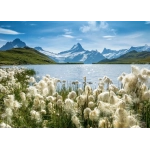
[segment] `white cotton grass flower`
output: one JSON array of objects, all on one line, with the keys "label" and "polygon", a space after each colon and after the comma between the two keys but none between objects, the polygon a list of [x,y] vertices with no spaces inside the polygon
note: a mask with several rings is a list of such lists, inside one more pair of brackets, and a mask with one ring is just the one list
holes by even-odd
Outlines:
[{"label": "white cotton grass flower", "polygon": [[75,91],[71,91],[70,93],[69,91],[68,98],[71,99],[75,99],[77,95]]},{"label": "white cotton grass flower", "polygon": [[141,87],[142,92],[146,92],[148,89],[148,87],[144,84],[142,84]]},{"label": "white cotton grass flower", "polygon": [[[99,109],[101,113],[106,114],[104,115],[109,116],[113,114],[113,110],[117,108],[113,108],[116,106],[111,105],[111,104],[100,101],[98,103],[98,109]],[[112,107],[111,108],[111,106],[112,106]]]},{"label": "white cotton grass flower", "polygon": [[13,112],[11,108],[6,108],[5,113],[7,118],[8,117],[12,117],[13,116]]},{"label": "white cotton grass flower", "polygon": [[62,99],[58,99],[57,101],[57,105],[60,109],[63,105],[63,103]]},{"label": "white cotton grass flower", "polygon": [[119,92],[119,90],[115,85],[111,84],[110,84],[108,89],[111,91],[114,91],[112,92],[117,93],[118,90]]},{"label": "white cotton grass flower", "polygon": [[91,101],[88,103],[88,107],[92,109],[95,107],[95,103]]},{"label": "white cotton grass flower", "polygon": [[126,110],[122,108],[117,108],[117,109],[115,113],[115,117],[114,115],[115,118],[113,122],[114,127],[117,128],[127,128],[128,126],[127,117],[128,115]]},{"label": "white cotton grass flower", "polygon": [[108,103],[113,104],[115,104],[119,102],[120,101],[122,100],[120,99],[116,96],[115,95],[111,95],[109,98]]},{"label": "white cotton grass flower", "polygon": [[38,93],[36,88],[33,86],[31,86],[27,89],[31,96],[34,96]]},{"label": "white cotton grass flower", "polygon": [[49,81],[47,84],[48,89],[49,91],[49,95],[53,96],[52,95],[56,92],[56,89],[53,81]]},{"label": "white cotton grass flower", "polygon": [[57,99],[56,98],[52,96],[48,96],[47,98],[46,96],[46,100],[51,102],[55,100],[53,99]]},{"label": "white cotton grass flower", "polygon": [[150,70],[146,69],[148,68],[145,68],[141,69],[141,74],[144,75],[150,76]]},{"label": "white cotton grass flower", "polygon": [[51,112],[53,108],[53,105],[50,101],[47,106],[47,107],[49,111],[50,112]]},{"label": "white cotton grass flower", "polygon": [[26,94],[23,92],[20,93],[21,101],[24,101],[22,102],[26,101]]},{"label": "white cotton grass flower", "polygon": [[46,82],[44,80],[40,80],[39,83],[38,83],[42,90],[43,89],[46,87]]},{"label": "white cotton grass flower", "polygon": [[108,91],[104,92],[98,95],[98,101],[109,102],[110,95],[111,96],[115,96],[116,95],[113,91],[107,92]]},{"label": "white cotton grass flower", "polygon": [[81,95],[76,98],[77,102],[79,105],[80,106],[84,106],[86,101],[86,95]]},{"label": "white cotton grass flower", "polygon": [[47,128],[47,126],[48,120],[43,120],[42,126],[43,128]]},{"label": "white cotton grass flower", "polygon": [[54,94],[53,92],[53,95],[51,96],[56,97],[59,95],[56,91]]},{"label": "white cotton grass flower", "polygon": [[123,80],[123,76],[121,75],[116,79],[121,82]]},{"label": "white cotton grass flower", "polygon": [[139,67],[133,65],[132,64],[131,69],[132,74],[137,75],[141,72],[140,71]]},{"label": "white cotton grass flower", "polygon": [[49,89],[47,87],[42,90],[42,94],[43,96],[47,96],[49,93]]},{"label": "white cotton grass flower", "polygon": [[32,95],[29,93],[26,94],[26,99],[30,101],[32,100]]},{"label": "white cotton grass flower", "polygon": [[85,88],[85,93],[86,95],[90,95],[92,92],[92,87],[91,89],[90,85],[86,85]]},{"label": "white cotton grass flower", "polygon": [[123,86],[125,91],[128,92],[130,92],[134,90],[138,81],[138,77],[135,75],[131,73],[126,75],[125,75],[122,81]]},{"label": "white cotton grass flower", "polygon": [[126,105],[125,101],[121,100],[117,103],[117,107],[120,108],[121,108],[125,109]]},{"label": "white cotton grass flower", "polygon": [[78,88],[78,95],[80,95],[84,92],[83,91],[81,88]]},{"label": "white cotton grass flower", "polygon": [[150,100],[150,90],[146,91],[142,94],[142,100]]},{"label": "white cotton grass flower", "polygon": [[42,100],[44,100],[44,97],[42,95],[38,94],[36,94],[35,97],[35,99],[37,99],[41,101]]},{"label": "white cotton grass flower", "polygon": [[132,99],[130,95],[125,94],[122,99],[127,103],[130,104],[132,104]]},{"label": "white cotton grass flower", "polygon": [[39,122],[41,121],[41,117],[40,113],[34,110],[32,110],[30,111],[31,117],[31,119],[35,119],[38,123]]},{"label": "white cotton grass flower", "polygon": [[104,83],[108,84],[112,84],[112,81],[109,77],[105,76],[104,76],[102,80]]},{"label": "white cotton grass flower", "polygon": [[4,99],[4,103],[6,107],[13,108],[14,99],[14,95],[8,95],[8,98]]},{"label": "white cotton grass flower", "polygon": [[40,108],[41,101],[37,98],[35,98],[33,102],[33,107],[36,109]]},{"label": "white cotton grass flower", "polygon": [[0,124],[0,128],[11,128],[11,126],[3,122],[1,123]]},{"label": "white cotton grass flower", "polygon": [[43,80],[47,83],[50,79],[50,75],[48,78],[48,74],[47,76],[45,76],[41,79]]},{"label": "white cotton grass flower", "polygon": [[89,114],[91,111],[91,109],[87,107],[87,108],[84,109],[84,119],[88,119],[89,118]]},{"label": "white cotton grass flower", "polygon": [[[93,95],[96,100],[97,98],[100,93],[102,93],[102,90],[98,89],[94,89],[96,90],[93,90],[93,94],[92,97]],[[89,98],[91,96],[90,94]]]},{"label": "white cotton grass flower", "polygon": [[44,109],[45,109],[46,105],[44,100],[41,100],[40,103],[41,110]]},{"label": "white cotton grass flower", "polygon": [[13,104],[13,109],[18,110],[22,105],[22,104],[15,100]]},{"label": "white cotton grass flower", "polygon": [[92,121],[98,121],[99,116],[100,112],[96,107],[95,109],[90,112],[89,115],[89,119]]},{"label": "white cotton grass flower", "polygon": [[128,127],[131,127],[137,125],[137,121],[133,116],[129,116],[128,115],[127,120]]},{"label": "white cotton grass flower", "polygon": [[1,115],[2,118],[6,118],[7,119],[7,123],[11,124],[12,120],[11,119],[13,115],[13,112],[11,108],[6,108],[5,111],[6,112]]},{"label": "white cotton grass flower", "polygon": [[95,99],[93,95],[91,95],[88,97],[88,101],[95,102]]},{"label": "white cotton grass flower", "polygon": [[138,77],[139,81],[142,83],[147,83],[148,82],[148,78],[150,78],[146,75],[139,74]]},{"label": "white cotton grass flower", "polygon": [[111,125],[110,124],[107,119],[101,119],[100,121],[99,119],[98,127],[101,128],[107,128]]},{"label": "white cotton grass flower", "polygon": [[42,112],[40,113],[45,115],[46,114],[46,110],[44,109],[43,109],[40,111]]},{"label": "white cotton grass flower", "polygon": [[[101,92],[105,91],[104,90],[104,84],[105,86],[104,82],[102,82],[98,84],[98,88],[97,89]],[[99,92],[99,94],[100,94],[100,93]]]},{"label": "white cotton grass flower", "polygon": [[73,115],[71,119],[73,124],[76,124],[74,125],[78,128],[82,127],[81,126],[79,119],[76,115]]},{"label": "white cotton grass flower", "polygon": [[68,98],[65,100],[65,110],[69,110],[68,111],[72,110],[74,105],[74,101]]},{"label": "white cotton grass flower", "polygon": [[30,83],[35,83],[36,81],[34,77],[30,77],[29,80]]}]

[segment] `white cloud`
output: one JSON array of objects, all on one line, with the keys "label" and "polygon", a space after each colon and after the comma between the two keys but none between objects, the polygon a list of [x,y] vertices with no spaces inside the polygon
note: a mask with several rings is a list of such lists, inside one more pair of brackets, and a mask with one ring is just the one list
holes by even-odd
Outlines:
[{"label": "white cloud", "polygon": [[84,33],[89,31],[90,29],[90,27],[88,26],[82,26],[81,28],[80,26],[80,31]]},{"label": "white cloud", "polygon": [[108,28],[108,23],[105,21],[101,21],[100,26],[100,28],[104,29]]},{"label": "white cloud", "polygon": [[115,36],[107,35],[102,37],[107,40],[113,40],[111,39],[115,37]]},{"label": "white cloud", "polygon": [[62,35],[63,37],[70,38],[74,38],[74,36],[65,34],[66,35]]},{"label": "white cloud", "polygon": [[104,21],[101,21],[100,24],[95,21],[88,21],[88,25],[84,25],[80,27],[80,31],[84,33],[90,31],[97,31],[101,29],[107,29],[108,27],[108,23]]},{"label": "white cloud", "polygon": [[5,29],[0,27],[0,34],[9,34],[14,35],[23,34],[25,33],[20,33],[16,31],[9,29]]},{"label": "white cloud", "polygon": [[81,39],[77,39],[75,40],[82,41],[82,39]]},{"label": "white cloud", "polygon": [[112,38],[116,36],[107,35],[102,37],[105,38]]},{"label": "white cloud", "polygon": [[150,21],[146,21],[145,24],[150,24]]},{"label": "white cloud", "polygon": [[72,34],[72,31],[69,29],[64,29],[65,34]]}]

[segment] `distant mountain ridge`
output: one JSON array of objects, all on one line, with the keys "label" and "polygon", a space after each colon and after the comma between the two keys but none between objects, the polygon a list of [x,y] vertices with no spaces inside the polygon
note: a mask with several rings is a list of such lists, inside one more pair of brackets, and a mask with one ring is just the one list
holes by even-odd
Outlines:
[{"label": "distant mountain ridge", "polygon": [[148,63],[149,65],[150,61],[150,51],[144,51],[138,52],[135,50],[131,51],[129,51],[129,52],[123,55],[118,58],[112,59],[111,60],[107,59],[102,60],[97,63],[102,64],[130,64],[135,63],[140,64],[145,63],[143,64]]},{"label": "distant mountain ridge", "polygon": [[[51,58],[57,62],[62,63],[67,62],[65,63],[70,62],[72,63],[77,62],[82,62],[88,64],[95,63],[93,62],[98,62],[100,60],[105,59],[105,58],[101,53],[96,50],[90,50],[92,51],[86,50],[82,47],[80,43],[78,43],[74,45],[70,50],[64,51],[61,52],[57,54],[49,52],[49,53],[45,51],[43,51],[43,53],[48,55]],[[41,50],[40,52],[42,52]]]},{"label": "distant mountain ridge", "polygon": [[[82,62],[87,64],[96,63],[102,60],[106,61],[107,59],[110,60],[119,58],[121,56],[134,50],[138,52],[146,51],[150,51],[150,45],[149,47],[146,43],[144,46],[139,46],[135,47],[131,46],[129,49],[111,50],[113,49],[104,48],[101,54],[98,50],[85,50],[79,42],[71,47],[71,49],[57,53],[50,52],[45,50],[41,47],[40,46],[34,47],[34,49],[46,55],[50,58],[59,63],[63,63],[72,62],[70,63],[78,62]],[[0,48],[0,50],[8,50],[14,48],[20,48],[27,47],[26,43],[22,41],[18,38],[12,41],[13,42],[8,42]]]}]

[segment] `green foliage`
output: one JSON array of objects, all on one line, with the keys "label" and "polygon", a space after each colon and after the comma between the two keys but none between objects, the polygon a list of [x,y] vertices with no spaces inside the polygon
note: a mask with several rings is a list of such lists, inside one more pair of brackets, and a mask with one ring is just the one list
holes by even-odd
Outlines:
[{"label": "green foliage", "polygon": [[15,48],[10,50],[4,51],[0,51],[0,65],[13,65],[30,64],[55,64],[55,61],[54,61],[47,56],[41,53],[34,49],[30,48]]}]

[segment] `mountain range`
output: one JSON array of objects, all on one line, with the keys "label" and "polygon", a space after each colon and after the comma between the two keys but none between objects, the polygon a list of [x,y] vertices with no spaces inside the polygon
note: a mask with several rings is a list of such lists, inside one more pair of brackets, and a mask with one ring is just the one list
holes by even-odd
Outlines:
[{"label": "mountain range", "polygon": [[[40,52],[45,54],[46,55],[47,55],[55,61],[61,63],[68,62],[72,63],[77,62],[82,62],[88,64],[90,64],[94,62],[96,63],[97,62],[100,60],[106,59],[105,58],[101,53],[96,50],[91,50],[91,51],[83,49],[83,48],[80,43],[77,43],[77,44],[73,46],[70,50],[63,51],[59,53],[54,53],[42,50],[39,50]],[[38,50],[37,48],[34,49]]]},{"label": "mountain range", "polygon": [[[50,58],[54,60],[56,62],[61,63],[65,63],[69,62],[71,63],[78,62],[82,62],[86,64],[96,63],[102,60],[109,59],[109,60],[114,59],[116,59],[125,54],[130,52],[134,50],[138,52],[146,51],[150,51],[150,46],[147,45],[134,47],[132,46],[128,49],[113,50],[105,48],[103,49],[102,53],[96,50],[86,50],[82,47],[80,43],[76,43],[71,49],[64,51],[59,52],[61,53],[55,53],[47,51],[42,49],[42,47],[35,47],[33,48],[40,52],[46,55]],[[17,38],[18,39],[13,40],[12,42],[8,42],[0,48],[0,50],[8,50],[14,48],[19,48],[27,47],[26,43]]]},{"label": "mountain range", "polygon": [[144,51],[138,52],[135,50],[133,50],[123,55],[118,58],[113,59],[109,60],[111,59],[105,59],[98,62],[100,64],[133,64],[131,63],[138,64],[149,64],[150,62],[150,51]]}]

